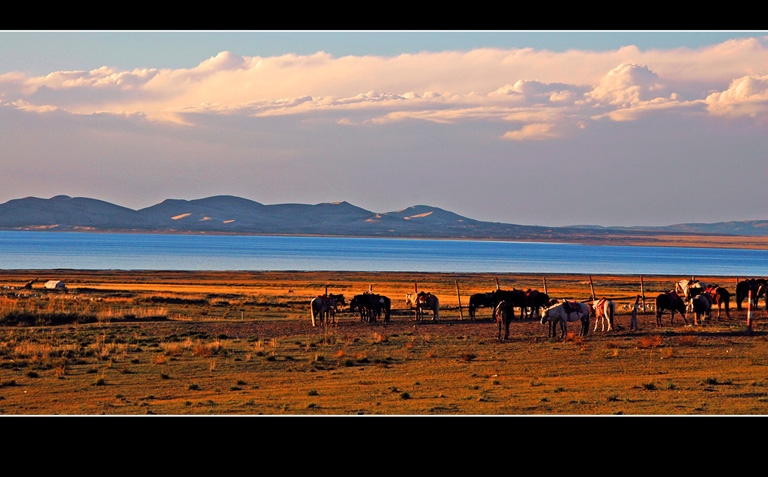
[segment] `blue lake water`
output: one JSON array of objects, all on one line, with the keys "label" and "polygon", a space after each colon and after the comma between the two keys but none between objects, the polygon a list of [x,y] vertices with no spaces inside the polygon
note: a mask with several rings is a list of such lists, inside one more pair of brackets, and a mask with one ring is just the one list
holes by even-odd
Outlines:
[{"label": "blue lake water", "polygon": [[189,270],[255,270],[458,272],[503,272],[674,275],[768,276],[768,250],[717,249],[713,248],[598,246],[572,244],[487,241],[258,236],[126,234],[74,233],[0,231],[0,269],[56,269]]}]

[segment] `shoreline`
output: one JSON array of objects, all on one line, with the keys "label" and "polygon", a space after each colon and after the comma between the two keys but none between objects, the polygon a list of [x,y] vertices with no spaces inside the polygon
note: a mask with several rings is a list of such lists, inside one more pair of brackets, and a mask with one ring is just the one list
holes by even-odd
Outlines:
[{"label": "shoreline", "polygon": [[98,230],[89,228],[75,229],[29,228],[4,228],[0,232],[84,233],[103,234],[187,235],[275,237],[313,237],[404,240],[483,241],[535,243],[575,244],[597,246],[667,247],[712,248],[768,250],[768,236],[726,235],[707,235],[666,232],[657,234],[651,233],[594,235],[585,232],[584,236],[563,238],[553,237],[530,238],[522,237],[451,237],[407,236],[356,235],[304,234],[280,234],[237,232],[164,230],[160,231],[128,229],[122,230]]}]

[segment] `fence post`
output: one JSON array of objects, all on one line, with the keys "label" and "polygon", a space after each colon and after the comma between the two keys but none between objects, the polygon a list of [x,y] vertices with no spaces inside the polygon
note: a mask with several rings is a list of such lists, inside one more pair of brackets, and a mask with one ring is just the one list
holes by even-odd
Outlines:
[{"label": "fence post", "polygon": [[461,320],[463,320],[463,313],[461,304],[459,286],[458,281],[456,281],[456,290],[457,294],[458,304],[460,315]]},{"label": "fence post", "polygon": [[749,290],[748,294],[747,325],[747,330],[750,334],[752,331],[752,290]]}]

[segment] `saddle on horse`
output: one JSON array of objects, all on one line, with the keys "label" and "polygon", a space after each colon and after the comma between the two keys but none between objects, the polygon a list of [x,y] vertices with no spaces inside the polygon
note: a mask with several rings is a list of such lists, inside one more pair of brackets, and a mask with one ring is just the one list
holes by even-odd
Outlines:
[{"label": "saddle on horse", "polygon": [[581,304],[577,301],[573,301],[569,302],[568,300],[564,300],[563,304],[563,308],[565,312],[569,314],[572,313],[577,313],[581,314],[582,312]]}]

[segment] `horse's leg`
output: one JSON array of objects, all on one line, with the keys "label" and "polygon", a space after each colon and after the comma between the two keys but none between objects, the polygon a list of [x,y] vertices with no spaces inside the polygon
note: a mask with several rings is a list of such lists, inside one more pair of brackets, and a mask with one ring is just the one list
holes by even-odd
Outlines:
[{"label": "horse's leg", "polygon": [[511,322],[514,318],[514,307],[510,307],[509,312],[509,314],[505,314],[505,340],[509,340],[509,331],[511,323]]},{"label": "horse's leg", "polygon": [[615,305],[612,305],[610,309],[609,326],[610,326],[609,330],[611,331],[615,330]]}]

